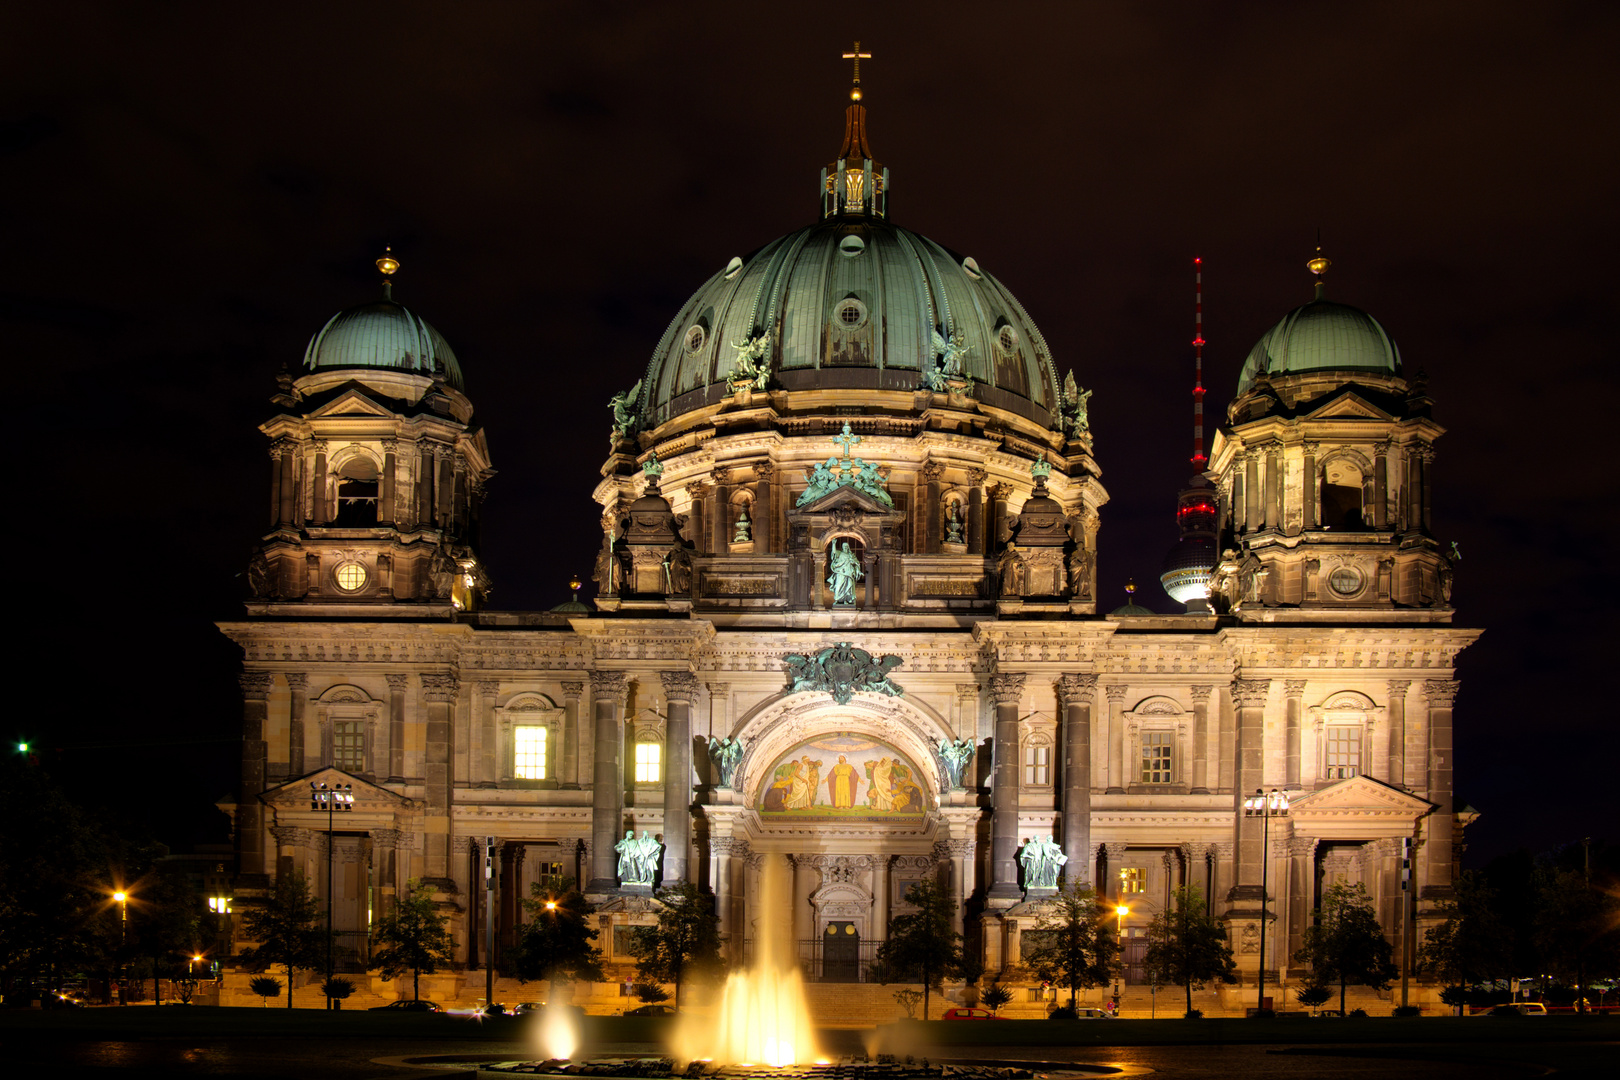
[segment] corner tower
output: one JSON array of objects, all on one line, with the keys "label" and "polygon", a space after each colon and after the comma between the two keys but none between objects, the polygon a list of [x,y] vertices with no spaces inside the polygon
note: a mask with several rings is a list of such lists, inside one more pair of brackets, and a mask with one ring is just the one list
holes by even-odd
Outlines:
[{"label": "corner tower", "polygon": [[283,370],[273,402],[281,410],[260,428],[271,441],[271,527],[250,560],[248,611],[255,615],[421,615],[476,609],[490,588],[476,549],[479,508],[491,469],[483,431],[476,425],[457,358],[439,331],[392,297],[392,278],[401,264],[388,253],[375,264],[383,275],[380,299],[336,313],[311,339],[298,376]]},{"label": "corner tower", "polygon": [[1217,610],[1270,619],[1283,616],[1280,610],[1257,616],[1259,608],[1330,613],[1334,619],[1386,619],[1398,611],[1425,621],[1450,621],[1451,563],[1433,537],[1431,472],[1435,443],[1445,430],[1433,421],[1422,375],[1407,379],[1396,345],[1376,318],[1354,307],[1326,300],[1323,277],[1331,263],[1318,252],[1307,265],[1316,278],[1315,299],[1289,313],[1259,340],[1246,359],[1225,428],[1215,437],[1210,472],[1219,493],[1221,559],[1214,572],[1210,595]]}]

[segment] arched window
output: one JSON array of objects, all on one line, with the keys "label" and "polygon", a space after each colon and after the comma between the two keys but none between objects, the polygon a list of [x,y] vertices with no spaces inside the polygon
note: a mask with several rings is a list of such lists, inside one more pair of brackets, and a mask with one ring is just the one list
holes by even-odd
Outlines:
[{"label": "arched window", "polygon": [[1328,460],[1323,469],[1321,492],[1321,526],[1325,529],[1340,531],[1358,531],[1366,528],[1366,517],[1363,512],[1365,479],[1360,469],[1355,463],[1341,457]]},{"label": "arched window", "polygon": [[351,458],[340,467],[337,478],[337,512],[334,524],[341,527],[369,527],[378,524],[378,500],[379,478],[375,464],[366,456],[358,455]]}]

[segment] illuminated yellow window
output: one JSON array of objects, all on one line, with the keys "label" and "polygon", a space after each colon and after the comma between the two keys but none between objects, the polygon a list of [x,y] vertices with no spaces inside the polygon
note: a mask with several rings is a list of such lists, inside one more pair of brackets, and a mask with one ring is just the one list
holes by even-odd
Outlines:
[{"label": "illuminated yellow window", "polygon": [[1335,726],[1326,729],[1325,772],[1327,779],[1347,779],[1358,775],[1361,740],[1360,728],[1349,726]]},{"label": "illuminated yellow window", "polygon": [[1024,781],[1026,786],[1050,786],[1050,761],[1051,747],[1044,745],[1034,745],[1026,748],[1025,755],[1025,770]]},{"label": "illuminated yellow window", "polygon": [[1146,869],[1139,867],[1127,867],[1120,870],[1121,893],[1125,895],[1142,893],[1146,891]]},{"label": "illuminated yellow window", "polygon": [[360,589],[365,585],[367,577],[366,571],[359,563],[349,562],[338,567],[334,574],[335,580],[341,589],[352,592]]},{"label": "illuminated yellow window", "polygon": [[858,207],[864,200],[864,185],[865,175],[862,169],[847,169],[845,173],[846,177],[846,202],[849,207]]},{"label": "illuminated yellow window", "polygon": [[655,783],[661,780],[661,748],[658,743],[642,742],[635,745],[635,783]]},{"label": "illuminated yellow window", "polygon": [[547,745],[548,729],[543,726],[520,726],[514,728],[514,777],[520,779],[545,779],[547,775]]},{"label": "illuminated yellow window", "polygon": [[1147,784],[1165,784],[1173,782],[1172,767],[1172,733],[1167,731],[1143,732],[1141,747],[1141,765],[1140,782]]},{"label": "illuminated yellow window", "polygon": [[226,914],[231,913],[231,898],[224,896],[208,897],[208,907],[211,912],[222,914]]},{"label": "illuminated yellow window", "polygon": [[362,721],[338,721],[333,724],[333,766],[348,773],[359,773],[364,771],[364,726]]}]

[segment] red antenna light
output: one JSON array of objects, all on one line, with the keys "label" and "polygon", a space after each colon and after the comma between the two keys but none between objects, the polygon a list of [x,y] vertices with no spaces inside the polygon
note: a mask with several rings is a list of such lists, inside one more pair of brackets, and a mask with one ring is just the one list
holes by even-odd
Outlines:
[{"label": "red antenna light", "polygon": [[1194,467],[1200,474],[1204,469],[1208,460],[1204,450],[1203,421],[1203,400],[1205,391],[1202,385],[1202,349],[1206,342],[1202,333],[1202,286],[1201,257],[1195,257],[1195,335],[1192,343],[1195,349],[1195,385],[1193,390],[1194,404],[1193,453],[1191,460]]}]

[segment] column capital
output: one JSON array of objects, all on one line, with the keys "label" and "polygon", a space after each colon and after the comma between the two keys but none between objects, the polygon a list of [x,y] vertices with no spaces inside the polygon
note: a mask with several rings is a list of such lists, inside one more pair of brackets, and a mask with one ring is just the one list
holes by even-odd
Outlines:
[{"label": "column capital", "polygon": [[401,673],[391,673],[384,675],[391,692],[400,693],[406,690],[408,686],[408,676]]},{"label": "column capital", "polygon": [[1183,854],[1188,860],[1207,859],[1212,850],[1212,844],[1199,842],[1183,842],[1180,847]]},{"label": "column capital", "polygon": [[1060,676],[1057,683],[1059,697],[1065,706],[1072,704],[1089,704],[1093,702],[1097,683],[1097,676],[1092,673],[1068,673]]},{"label": "column capital", "polygon": [[1306,685],[1306,680],[1294,679],[1284,680],[1284,691],[1286,697],[1295,698],[1302,696]]},{"label": "column capital", "polygon": [[979,697],[980,688],[979,684],[975,683],[959,683],[955,685],[957,697],[962,700],[975,700]]},{"label": "column capital", "polygon": [[1213,686],[1209,684],[1197,684],[1189,687],[1189,692],[1194,705],[1206,705],[1213,690]]},{"label": "column capital", "polygon": [[385,454],[393,454],[397,452],[399,440],[393,437],[389,437],[381,440],[382,447]]},{"label": "column capital", "polygon": [[698,681],[695,675],[689,672],[677,671],[663,671],[658,673],[667,699],[671,702],[680,701],[690,703],[698,697]]},{"label": "column capital", "polygon": [[1450,709],[1453,705],[1455,696],[1459,687],[1459,681],[1454,679],[1428,679],[1423,682],[1423,691],[1431,709],[1440,708]]},{"label": "column capital", "polygon": [[931,459],[924,463],[922,470],[922,475],[925,482],[934,483],[941,479],[945,470],[944,463]]},{"label": "column capital", "polygon": [[1007,705],[1015,705],[1020,701],[1027,677],[1025,673],[999,673],[991,675],[990,680],[991,691],[998,706]]},{"label": "column capital", "polygon": [[316,454],[326,454],[328,450],[328,442],[323,439],[311,439],[310,444]]},{"label": "column capital", "polygon": [[1264,706],[1269,692],[1270,679],[1259,679],[1237,678],[1231,683],[1231,693],[1235,705],[1240,708],[1256,708]]},{"label": "column capital", "polygon": [[1101,845],[1108,855],[1110,864],[1110,873],[1114,869],[1113,864],[1116,859],[1121,856],[1127,851],[1129,847],[1128,843],[1122,842],[1108,842]]},{"label": "column capital", "polygon": [[999,482],[988,486],[987,493],[992,500],[1004,499],[1011,494],[1013,489],[1007,484]]},{"label": "column capital", "polygon": [[988,478],[988,473],[986,469],[975,467],[967,469],[967,474],[970,485],[975,486],[982,486]]},{"label": "column capital", "polygon": [[1389,695],[1391,699],[1404,699],[1409,691],[1411,684],[1411,680],[1389,680],[1387,685]]},{"label": "column capital", "polygon": [[594,670],[588,673],[594,697],[615,699],[622,703],[627,691],[627,681],[624,671],[598,671]]},{"label": "column capital", "polygon": [[1313,857],[1316,848],[1320,842],[1319,838],[1315,837],[1297,835],[1288,839],[1289,853],[1296,857]]},{"label": "column capital", "polygon": [[238,680],[245,699],[252,700],[267,700],[271,688],[272,680],[271,674],[267,672],[244,672],[239,675]]},{"label": "column capital", "polygon": [[584,690],[584,682],[565,681],[561,683],[561,689],[566,699],[573,701],[577,701],[582,697]]},{"label": "column capital", "polygon": [[717,466],[712,469],[709,475],[714,484],[720,486],[728,484],[731,478],[731,471],[728,467],[722,466]]},{"label": "column capital", "polygon": [[775,464],[769,460],[765,460],[754,463],[754,469],[757,480],[769,483],[774,479],[775,469]]},{"label": "column capital", "polygon": [[1316,456],[1320,450],[1320,443],[1315,441],[1306,441],[1301,444],[1304,454],[1310,456]]},{"label": "column capital", "polygon": [[1104,691],[1109,701],[1111,708],[1118,708],[1122,703],[1128,691],[1128,684],[1110,684],[1104,687]]},{"label": "column capital", "polygon": [[419,676],[422,684],[424,698],[431,702],[453,702],[459,689],[458,681],[454,675],[448,674],[423,673]]},{"label": "column capital", "polygon": [[485,696],[494,697],[498,695],[500,687],[499,681],[492,679],[484,679],[477,682],[478,693]]},{"label": "column capital", "polygon": [[299,672],[288,672],[283,674],[290,689],[296,691],[307,691],[309,683],[309,677],[307,673]]}]

